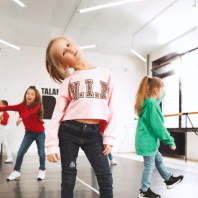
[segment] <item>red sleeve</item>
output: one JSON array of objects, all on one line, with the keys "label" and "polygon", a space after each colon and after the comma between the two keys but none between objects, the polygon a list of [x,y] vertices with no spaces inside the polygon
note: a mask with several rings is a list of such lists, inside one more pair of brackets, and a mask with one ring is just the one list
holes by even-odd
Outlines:
[{"label": "red sleeve", "polygon": [[24,119],[33,114],[37,113],[40,107],[40,105],[39,105],[35,107],[27,110],[19,116],[22,117],[20,118]]},{"label": "red sleeve", "polygon": [[100,123],[101,133],[104,133],[105,127],[105,121],[104,120],[100,120]]},{"label": "red sleeve", "polygon": [[0,107],[0,111],[18,111],[20,108],[21,104],[16,105],[10,106]]},{"label": "red sleeve", "polygon": [[1,122],[2,125],[7,125],[8,124],[9,114],[6,112],[4,112],[3,115],[3,120]]}]

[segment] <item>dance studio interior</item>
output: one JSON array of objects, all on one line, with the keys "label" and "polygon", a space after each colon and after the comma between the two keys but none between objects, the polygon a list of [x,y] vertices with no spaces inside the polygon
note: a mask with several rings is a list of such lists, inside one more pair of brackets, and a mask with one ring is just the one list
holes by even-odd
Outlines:
[{"label": "dance studio interior", "polygon": [[0,0],[0,198],[150,198],[185,198],[198,197],[198,94],[197,90],[198,58],[198,0],[14,0]]}]

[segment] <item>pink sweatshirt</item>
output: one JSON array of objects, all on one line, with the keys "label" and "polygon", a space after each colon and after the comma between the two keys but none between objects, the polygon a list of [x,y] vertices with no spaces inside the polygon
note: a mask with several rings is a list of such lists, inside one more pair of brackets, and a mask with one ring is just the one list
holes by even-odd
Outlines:
[{"label": "pink sweatshirt", "polygon": [[58,153],[58,143],[59,145],[58,133],[61,122],[65,120],[88,119],[98,119],[107,121],[107,125],[103,137],[103,144],[113,145],[115,137],[115,129],[116,121],[115,106],[114,85],[111,73],[108,69],[99,67],[89,70],[82,70],[74,71],[74,73],[63,81],[59,89],[58,101],[57,102],[53,114],[49,130],[46,141],[47,155],[51,154]]}]

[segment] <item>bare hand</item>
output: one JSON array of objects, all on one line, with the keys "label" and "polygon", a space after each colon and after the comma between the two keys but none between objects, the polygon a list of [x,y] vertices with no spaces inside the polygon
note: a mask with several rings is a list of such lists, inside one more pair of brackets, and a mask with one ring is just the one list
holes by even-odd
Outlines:
[{"label": "bare hand", "polygon": [[175,150],[176,150],[176,146],[171,146],[170,149]]},{"label": "bare hand", "polygon": [[17,127],[22,121],[22,118],[19,118],[16,123]]},{"label": "bare hand", "polygon": [[51,155],[47,155],[47,160],[51,162],[58,162],[59,159],[60,161],[60,158],[58,154],[49,154]]},{"label": "bare hand", "polygon": [[3,120],[3,113],[0,117],[0,120]]},{"label": "bare hand", "polygon": [[111,151],[112,150],[112,146],[110,145],[104,144],[105,151],[104,149],[103,153],[104,155],[108,155]]}]

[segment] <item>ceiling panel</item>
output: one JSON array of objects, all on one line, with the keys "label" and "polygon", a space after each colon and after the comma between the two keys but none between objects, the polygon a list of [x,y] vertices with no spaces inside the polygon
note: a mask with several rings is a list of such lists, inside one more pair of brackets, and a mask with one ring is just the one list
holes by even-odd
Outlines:
[{"label": "ceiling panel", "polygon": [[[132,44],[132,35],[136,32],[154,17],[169,5],[175,1],[173,0],[143,0],[141,1],[99,10],[80,14],[78,11],[80,9],[117,1],[119,0],[45,0],[21,0],[28,8],[22,8],[12,0],[0,0],[0,38],[16,45],[25,45],[46,47],[50,39],[59,36],[63,35],[75,41],[81,46],[93,44],[97,44],[98,48],[87,49],[86,51],[115,54],[132,55],[130,51]],[[159,43],[159,38],[167,34],[177,36],[177,30],[184,24],[187,28],[193,26],[193,16],[191,12],[193,9],[194,0],[179,0],[178,2],[134,36],[133,46],[135,50],[145,57],[149,53],[165,44]],[[175,26],[171,23],[176,23]]]}]

